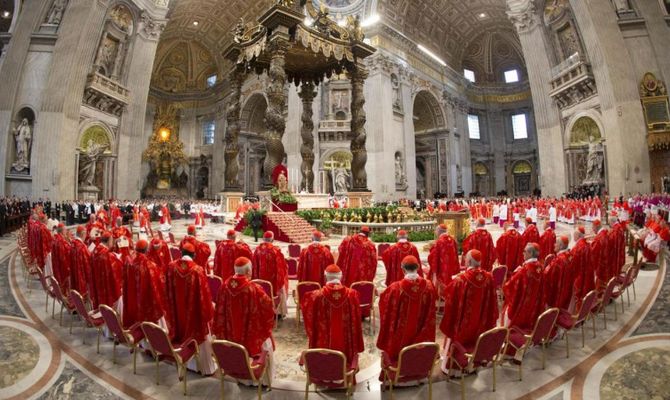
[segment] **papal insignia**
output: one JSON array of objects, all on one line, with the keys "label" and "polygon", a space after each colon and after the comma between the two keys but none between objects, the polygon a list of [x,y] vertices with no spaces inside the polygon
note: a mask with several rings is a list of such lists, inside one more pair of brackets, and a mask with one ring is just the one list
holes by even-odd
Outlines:
[{"label": "papal insignia", "polygon": [[334,292],[333,297],[335,300],[339,300],[341,298],[341,294],[338,292],[339,293],[335,293]]},{"label": "papal insignia", "polygon": [[420,286],[416,286],[416,285],[412,287],[411,290],[416,293],[417,292],[418,292],[420,288],[418,287]]},{"label": "papal insignia", "polygon": [[476,276],[476,280],[478,281],[482,281],[484,278],[485,277],[481,274],[477,274]]},{"label": "papal insignia", "polygon": [[232,288],[236,288],[238,285],[237,281],[232,281],[231,280],[230,285]]}]

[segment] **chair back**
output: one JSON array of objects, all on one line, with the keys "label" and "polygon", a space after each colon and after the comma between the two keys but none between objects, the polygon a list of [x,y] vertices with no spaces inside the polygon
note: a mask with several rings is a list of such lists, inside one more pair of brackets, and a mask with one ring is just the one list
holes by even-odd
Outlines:
[{"label": "chair back", "polygon": [[345,381],[346,373],[346,356],[341,352],[328,349],[311,349],[303,351],[301,358],[304,364],[310,382],[328,382]]},{"label": "chair back", "polygon": [[360,305],[363,307],[371,305],[374,301],[375,287],[373,282],[356,282],[351,285],[351,289],[358,292]]},{"label": "chair back", "polygon": [[221,278],[217,276],[212,276],[208,275],[207,277],[208,281],[208,285],[210,290],[211,296],[215,302],[218,297],[218,293],[223,283]]},{"label": "chair back", "polygon": [[472,358],[471,363],[476,366],[479,365],[485,365],[495,360],[503,350],[503,348],[508,338],[508,328],[497,327],[483,333],[478,338]]},{"label": "chair back", "polygon": [[378,256],[382,256],[385,251],[392,246],[388,243],[382,243],[378,245]]},{"label": "chair back", "polygon": [[43,289],[45,292],[53,296],[52,289],[50,285],[41,268],[36,268],[39,279]]},{"label": "chair back", "polygon": [[48,279],[50,283],[50,285],[52,289],[52,294],[56,300],[64,304],[67,303],[58,280],[54,277],[49,275]]},{"label": "chair back", "polygon": [[551,263],[556,256],[557,255],[553,254],[554,253],[550,254],[545,257],[544,264],[545,267]]},{"label": "chair back", "polygon": [[636,280],[639,273],[640,272],[641,264],[636,264],[638,265],[634,265],[630,268],[633,268],[632,280],[633,282]]},{"label": "chair back", "polygon": [[178,260],[181,258],[181,252],[178,248],[174,247],[171,247],[170,250],[171,257],[173,261]]},{"label": "chair back", "polygon": [[83,298],[79,292],[75,290],[71,290],[69,294],[69,300],[80,317],[90,323],[89,313],[85,304]]},{"label": "chair back", "polygon": [[293,276],[297,276],[297,260],[293,258],[286,259],[287,263],[288,275],[289,277]]},{"label": "chair back", "polygon": [[434,365],[439,357],[439,344],[432,342],[424,342],[405,347],[401,350],[398,361],[398,379],[406,380],[409,378],[412,380],[418,380],[429,377],[432,373]]},{"label": "chair back", "polygon": [[272,283],[268,281],[259,279],[255,279],[251,281],[256,284],[262,288],[263,290],[270,298],[274,299],[274,294],[273,290]]},{"label": "chair back", "polygon": [[301,250],[301,246],[298,244],[289,244],[288,249],[288,251],[289,257],[293,258],[297,258],[300,256]]},{"label": "chair back", "polygon": [[600,303],[600,308],[602,308],[606,307],[609,303],[612,297],[613,292],[618,283],[616,277],[614,277],[609,280],[603,293],[603,295],[602,299]]},{"label": "chair back", "polygon": [[496,288],[501,288],[505,281],[508,270],[506,265],[500,265],[498,266],[497,266],[492,269],[492,273],[494,282]]},{"label": "chair back", "polygon": [[222,373],[235,379],[254,380],[254,376],[249,363],[250,358],[247,351],[242,345],[232,342],[224,340],[214,340],[212,343],[212,351],[219,367]]},{"label": "chair back", "polygon": [[541,314],[538,318],[535,325],[531,338],[531,342],[535,345],[539,345],[547,341],[552,333],[554,326],[559,314],[559,308],[550,308]]},{"label": "chair back", "polygon": [[321,285],[317,282],[305,281],[298,283],[296,289],[297,295],[297,299],[298,306],[302,306],[300,304],[307,294],[313,291],[321,289]]},{"label": "chair back", "polygon": [[121,343],[126,343],[127,339],[119,317],[116,311],[107,305],[101,304],[99,307],[99,311],[105,323],[109,330],[116,339]]},{"label": "chair back", "polygon": [[172,232],[170,232],[168,233],[169,241],[170,243],[175,244],[176,242],[175,243],[175,238]]},{"label": "chair back", "polygon": [[634,265],[633,267],[632,265],[626,272],[624,276],[624,278],[622,284],[624,288],[630,286],[632,283],[634,279],[634,275],[636,274]]},{"label": "chair back", "polygon": [[160,354],[168,355],[173,356],[173,349],[171,343],[165,330],[159,326],[153,323],[147,322],[143,322],[141,326],[143,332],[145,337],[148,341],[155,353]]},{"label": "chair back", "polygon": [[164,241],[164,237],[161,231],[159,230],[158,229],[157,234],[159,238],[159,239]]},{"label": "chair back", "polygon": [[575,323],[579,323],[585,320],[588,316],[592,310],[596,302],[597,298],[597,294],[594,289],[585,295],[582,301],[582,305],[578,314]]}]

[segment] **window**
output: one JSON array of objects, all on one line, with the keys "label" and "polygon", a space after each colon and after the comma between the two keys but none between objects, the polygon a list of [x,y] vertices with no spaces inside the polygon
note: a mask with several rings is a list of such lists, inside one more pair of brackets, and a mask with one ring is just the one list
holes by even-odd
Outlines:
[{"label": "window", "polygon": [[208,87],[212,87],[216,85],[217,81],[217,75],[213,75],[207,78],[207,85]]},{"label": "window", "polygon": [[481,139],[480,132],[480,127],[479,116],[475,115],[468,115],[469,138],[478,140]]},{"label": "window", "polygon": [[518,70],[514,69],[515,70],[509,70],[504,73],[505,77],[505,82],[508,83],[512,83],[519,82],[519,77]]},{"label": "window", "polygon": [[473,84],[476,80],[474,71],[466,69],[464,69],[464,77],[471,82],[473,82]]},{"label": "window", "polygon": [[515,140],[522,139],[528,139],[527,125],[526,114],[517,114],[512,116],[513,136]]},{"label": "window", "polygon": [[214,139],[216,127],[216,125],[214,121],[208,121],[203,123],[203,145],[210,145],[214,143]]}]

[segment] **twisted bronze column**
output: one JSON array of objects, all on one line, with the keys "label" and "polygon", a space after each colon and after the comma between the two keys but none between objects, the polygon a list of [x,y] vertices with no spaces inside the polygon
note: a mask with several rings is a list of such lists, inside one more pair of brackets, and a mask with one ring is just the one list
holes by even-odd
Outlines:
[{"label": "twisted bronze column", "polygon": [[244,73],[237,68],[231,75],[230,83],[231,81],[232,95],[231,100],[227,107],[226,114],[227,127],[226,131],[224,159],[225,159],[225,170],[224,174],[225,184],[224,192],[238,192],[242,190],[239,180],[239,159],[238,161],[239,149],[240,117],[241,109],[241,90],[244,79]]},{"label": "twisted bronze column", "polygon": [[313,167],[315,158],[314,153],[314,143],[313,132],[314,126],[312,105],[316,95],[315,86],[312,82],[302,82],[299,96],[302,100],[303,110],[302,109],[301,122],[302,122],[301,131],[302,144],[300,149],[302,161],[301,168],[302,179],[300,187],[310,193],[314,193],[314,178]]},{"label": "twisted bronze column", "polygon": [[264,176],[265,180],[264,185],[267,189],[273,186],[272,175],[274,169],[281,164],[284,156],[284,148],[282,140],[286,125],[284,114],[284,110],[286,102],[284,90],[287,78],[285,70],[285,57],[287,50],[288,44],[286,40],[282,38],[275,38],[269,45],[269,50],[271,58],[268,74],[270,80],[270,84],[266,90],[268,101],[268,105],[265,118],[267,130],[266,135],[266,155],[264,163]]},{"label": "twisted bronze column", "polygon": [[367,176],[365,168],[367,160],[365,123],[366,123],[366,114],[364,108],[365,103],[364,90],[364,83],[368,75],[367,67],[357,63],[349,72],[352,86],[351,113],[351,128],[352,136],[351,147],[351,152],[353,156],[351,167],[353,179],[353,192],[363,192],[368,191],[367,184]]}]

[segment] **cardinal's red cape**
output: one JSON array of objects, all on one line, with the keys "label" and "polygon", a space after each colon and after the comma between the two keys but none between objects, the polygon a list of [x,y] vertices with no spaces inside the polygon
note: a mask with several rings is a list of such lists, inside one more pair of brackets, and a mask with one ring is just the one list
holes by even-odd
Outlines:
[{"label": "cardinal's red cape", "polygon": [[239,257],[245,257],[249,259],[253,258],[249,246],[243,243],[237,243],[233,240],[223,240],[217,244],[217,245],[214,257],[214,274],[220,277],[224,282],[230,277],[234,275],[234,266],[235,260]]},{"label": "cardinal's red cape", "polygon": [[478,228],[463,241],[462,248],[463,257],[462,264],[465,265],[465,257],[469,251],[474,249],[479,250],[482,254],[480,265],[480,267],[486,271],[491,272],[493,264],[496,259],[496,255],[494,243],[491,235],[485,228]]},{"label": "cardinal's red cape", "polygon": [[503,291],[505,298],[504,308],[510,321],[508,326],[516,326],[520,328],[529,330],[533,329],[535,323],[538,316],[544,309],[543,282],[543,270],[541,264],[535,260],[528,260],[513,274],[507,283],[503,287]]},{"label": "cardinal's red cape", "polygon": [[273,287],[273,293],[276,297],[280,290],[288,285],[288,271],[286,261],[280,249],[270,243],[262,243],[254,251],[252,263],[252,279],[259,279],[269,281]]},{"label": "cardinal's red cape", "polygon": [[[402,260],[407,256],[413,256],[420,261],[418,249],[411,243],[407,241],[394,244],[390,247],[381,255],[386,269],[386,286],[390,287],[392,283],[403,280],[404,276],[404,273],[401,267]],[[421,267],[417,271],[422,278],[423,276],[423,271]]]},{"label": "cardinal's red cape", "polygon": [[342,285],[349,286],[355,282],[366,281],[373,281],[376,274],[377,264],[377,256],[374,244],[365,236],[361,234],[357,234],[348,237],[343,240],[338,249],[339,254],[337,264],[341,269],[343,274],[342,281]]},{"label": "cardinal's red cape", "polygon": [[123,276],[123,325],[127,328],[138,322],[146,321],[155,323],[164,316],[165,312],[166,304],[164,275],[158,266],[150,260],[145,254],[137,253],[134,259],[124,265]]},{"label": "cardinal's red cape", "polygon": [[311,281],[312,282],[318,282],[321,286],[325,286],[325,277],[324,273],[326,268],[335,262],[332,254],[329,249],[319,243],[312,243],[301,251],[298,264],[297,273],[299,282]]}]

